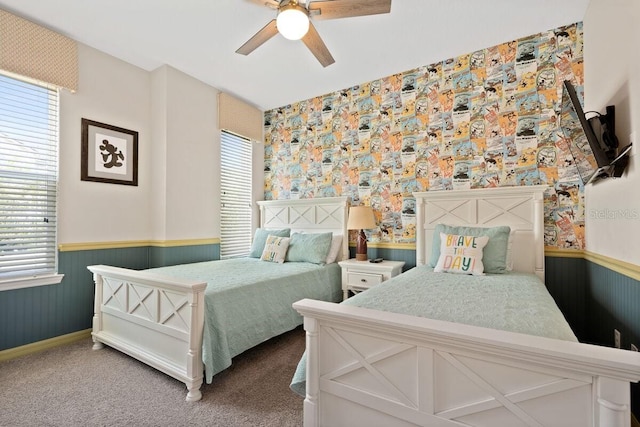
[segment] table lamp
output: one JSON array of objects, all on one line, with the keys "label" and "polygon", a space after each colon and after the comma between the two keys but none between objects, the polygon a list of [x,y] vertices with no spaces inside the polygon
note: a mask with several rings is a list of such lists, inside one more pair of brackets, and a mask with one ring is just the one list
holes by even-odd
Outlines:
[{"label": "table lamp", "polygon": [[365,261],[368,259],[367,252],[367,239],[363,230],[376,228],[376,223],[373,210],[370,206],[354,206],[350,208],[348,217],[347,228],[351,230],[360,230],[357,236],[356,243],[356,260],[361,261]]}]

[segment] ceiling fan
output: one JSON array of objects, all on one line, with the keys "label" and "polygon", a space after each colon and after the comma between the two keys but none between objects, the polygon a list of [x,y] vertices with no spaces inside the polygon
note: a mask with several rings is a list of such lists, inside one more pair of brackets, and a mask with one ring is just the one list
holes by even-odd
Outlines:
[{"label": "ceiling fan", "polygon": [[277,10],[277,18],[272,20],[260,30],[235,52],[246,56],[278,33],[291,40],[302,40],[307,47],[324,67],[336,62],[309,19],[322,20],[390,13],[391,0],[332,0],[301,2],[294,0],[252,0]]}]

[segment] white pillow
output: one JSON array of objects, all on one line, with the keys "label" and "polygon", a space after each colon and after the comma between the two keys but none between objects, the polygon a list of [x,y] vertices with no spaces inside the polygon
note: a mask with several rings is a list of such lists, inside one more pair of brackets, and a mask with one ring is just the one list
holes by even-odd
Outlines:
[{"label": "white pillow", "polygon": [[341,255],[342,243],[342,235],[337,234],[339,235],[333,234],[331,244],[326,260],[326,264],[330,264],[342,260],[337,258]]},{"label": "white pillow", "polygon": [[440,233],[440,238],[441,242],[440,253],[434,272],[445,272],[463,274],[484,275],[484,266],[482,261],[483,253],[483,249],[489,241],[489,236],[468,236]]},{"label": "white pillow", "polygon": [[507,247],[506,266],[506,270],[508,271],[512,271],[513,269],[514,258],[513,253],[513,241],[515,237],[516,230],[511,230],[508,241]]},{"label": "white pillow", "polygon": [[266,240],[264,248],[260,259],[264,261],[275,262],[280,263],[284,263],[285,257],[289,246],[290,238],[286,237],[282,237],[271,235],[269,235]]}]

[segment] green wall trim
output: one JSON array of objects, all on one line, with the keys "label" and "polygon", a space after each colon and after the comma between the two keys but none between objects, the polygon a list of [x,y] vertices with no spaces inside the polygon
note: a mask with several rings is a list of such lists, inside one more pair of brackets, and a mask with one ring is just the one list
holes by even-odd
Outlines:
[{"label": "green wall trim", "polygon": [[103,264],[139,270],[159,266],[219,259],[219,244],[199,245],[180,247],[155,247],[155,246],[59,251],[58,256],[58,272],[65,275],[62,282],[54,286],[42,286],[4,291],[0,292],[0,351],[10,349],[91,328],[91,322],[93,314],[94,286],[92,275],[86,268],[90,265]]},{"label": "green wall trim", "polygon": [[[219,259],[219,244],[176,247],[140,247],[59,252],[59,272],[65,276],[62,282],[55,286],[45,286],[12,290],[0,292],[0,351],[14,348],[89,329],[93,314],[94,286],[91,274],[87,269],[87,265],[102,264],[138,269],[181,263]],[[563,257],[556,254],[545,257],[547,287],[580,341],[609,346],[613,345],[613,327],[622,332],[622,346],[628,349],[631,343],[640,346],[640,283],[635,279],[585,258],[572,256]],[[368,257],[405,261],[405,270],[415,267],[415,250],[377,247],[368,247]],[[632,387],[633,408],[638,412],[638,385]],[[355,249],[350,247],[353,258]]]},{"label": "green wall trim", "polygon": [[[608,268],[594,261],[586,260],[586,298],[587,302],[585,318],[589,333],[588,342],[612,347],[614,342],[614,328],[621,332],[621,348],[629,351],[631,343],[640,348],[640,282],[636,279]],[[634,414],[640,414],[640,383],[631,384],[631,407]]]},{"label": "green wall trim", "polygon": [[[388,260],[401,261],[406,262],[402,270],[405,271],[416,266],[415,251],[414,249],[403,249],[384,247],[377,247],[369,245],[368,246],[367,254],[369,259],[378,258],[383,258]],[[350,246],[350,257],[355,259],[355,247]]]},{"label": "green wall trim", "polygon": [[213,245],[196,245],[177,247],[149,247],[149,268],[180,264],[214,260],[220,260],[220,251],[219,244]]},{"label": "green wall trim", "polygon": [[631,343],[640,346],[640,282],[634,279],[591,261],[586,261],[586,274],[588,310],[587,318],[591,341],[601,345],[613,346],[614,339],[613,328],[618,329],[621,333],[621,348],[630,349]]}]

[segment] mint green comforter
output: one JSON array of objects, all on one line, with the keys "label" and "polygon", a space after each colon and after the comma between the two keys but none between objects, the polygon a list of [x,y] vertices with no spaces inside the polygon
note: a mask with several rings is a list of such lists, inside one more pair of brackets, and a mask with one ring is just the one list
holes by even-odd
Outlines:
[{"label": "mint green comforter", "polygon": [[167,276],[208,282],[205,294],[205,316],[203,336],[203,358],[207,383],[211,383],[213,376],[231,365],[233,357],[266,340],[290,330],[302,323],[302,318],[292,307],[293,303],[304,298],[309,298],[333,302],[341,300],[341,272],[337,264],[323,266],[301,262],[272,263],[253,258],[242,258],[162,267],[149,270]]},{"label": "mint green comforter", "polygon": [[[504,274],[488,274],[484,276],[473,276],[442,273],[434,273],[430,267],[422,266],[412,269],[381,284],[346,300],[343,304],[372,308],[384,311],[399,313],[514,332],[572,341],[577,339],[543,283],[535,275],[511,272]],[[305,357],[299,364],[291,384],[291,389],[300,395],[305,396]]]}]

